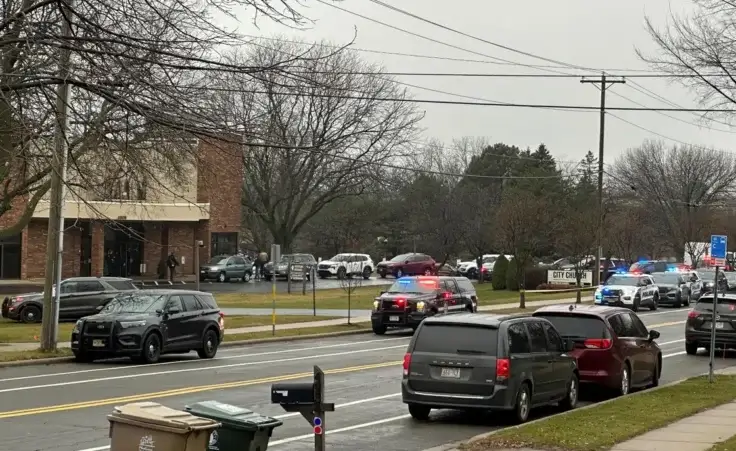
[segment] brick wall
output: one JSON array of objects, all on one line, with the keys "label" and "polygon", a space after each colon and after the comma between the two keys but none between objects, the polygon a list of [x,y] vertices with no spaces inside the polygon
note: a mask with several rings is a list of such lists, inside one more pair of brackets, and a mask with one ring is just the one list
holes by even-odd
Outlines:
[{"label": "brick wall", "polygon": [[163,247],[164,241],[162,240],[164,225],[159,223],[152,222],[144,224],[144,240],[143,261],[146,266],[145,276],[158,277],[159,264],[163,255],[165,259],[166,251]]},{"label": "brick wall", "polygon": [[212,143],[201,139],[198,154],[197,193],[197,202],[210,202],[210,211],[209,232],[239,232],[242,219],[243,160],[238,145],[224,142]]},{"label": "brick wall", "polygon": [[[192,223],[171,223],[169,226],[169,253],[173,251],[180,265],[177,269],[177,274],[187,275],[195,274],[194,267],[194,247],[196,224]],[[182,264],[182,257],[185,259]]]},{"label": "brick wall", "polygon": [[103,276],[104,266],[104,242],[105,226],[103,222],[97,221],[93,221],[90,226],[91,228],[91,275],[98,277]]},{"label": "brick wall", "polygon": [[[22,278],[45,278],[45,266],[47,255],[47,236],[48,220],[32,220],[24,232],[25,236],[23,240],[24,249],[23,253]],[[81,233],[80,228],[72,227],[73,221],[67,221],[64,227],[68,228],[64,235],[64,241],[62,271],[62,277],[66,278],[78,275],[80,271]]]}]

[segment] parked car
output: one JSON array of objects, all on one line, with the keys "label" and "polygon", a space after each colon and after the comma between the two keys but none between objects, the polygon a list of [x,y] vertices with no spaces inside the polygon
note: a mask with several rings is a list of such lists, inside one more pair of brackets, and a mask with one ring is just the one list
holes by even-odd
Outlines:
[{"label": "parked car", "polygon": [[195,349],[201,358],[214,358],[224,335],[224,316],[220,311],[211,293],[183,290],[141,290],[136,292],[122,293],[110,301],[98,314],[85,317],[76,322],[71,337],[71,348],[77,361],[85,362],[112,357],[126,356],[145,363],[156,363],[163,353],[185,353]]},{"label": "parked car", "polygon": [[371,258],[368,254],[342,253],[336,255],[328,260],[324,260],[319,263],[317,269],[318,276],[323,279],[331,276],[335,276],[339,279],[344,279],[345,277],[360,276],[367,280],[369,279],[375,266]]},{"label": "parked car", "polygon": [[[714,290],[716,279],[716,275],[715,268],[712,269],[708,268],[701,268],[697,270],[699,275],[702,280],[704,293],[712,293]],[[728,291],[729,285],[725,273],[719,270],[717,279],[718,281],[718,289],[719,293],[724,293]]]},{"label": "parked car", "polygon": [[666,272],[672,264],[665,260],[643,260],[632,264],[629,268],[629,272],[634,273],[650,274],[654,272]]},{"label": "parked car", "polygon": [[659,305],[670,305],[677,308],[681,307],[682,305],[689,306],[691,301],[694,301],[695,299],[691,290],[691,283],[688,279],[687,274],[670,271],[671,272],[652,273],[651,275],[659,290]]},{"label": "parked car", "polygon": [[458,274],[458,269],[447,263],[443,264],[439,263],[436,263],[435,268],[435,274],[442,276],[453,276]]},{"label": "parked car", "polygon": [[594,304],[628,307],[637,312],[641,306],[647,306],[651,310],[656,310],[658,306],[659,296],[659,290],[652,277],[648,274],[628,273],[613,274],[602,286],[596,288]]},{"label": "parked car", "polygon": [[655,341],[660,335],[658,331],[648,329],[636,314],[624,308],[617,307],[573,305],[566,306],[557,305],[543,307],[532,314],[536,318],[544,318],[553,324],[564,340],[572,341],[574,345],[570,355],[576,358],[581,383],[593,384],[612,389],[619,395],[626,395],[633,388],[659,385],[662,368],[662,353]]},{"label": "parked car", "polygon": [[411,340],[403,360],[402,397],[412,417],[418,420],[427,420],[432,409],[497,410],[509,412],[515,421],[521,423],[527,421],[531,408],[556,404],[568,410],[577,406],[579,376],[575,358],[566,353],[573,348],[565,344],[553,325],[546,319],[520,315],[459,314],[428,318],[421,323]]},{"label": "parked car", "polygon": [[209,263],[200,266],[200,280],[203,281],[210,279],[218,280],[220,282],[227,282],[231,280],[239,280],[247,283],[253,276],[253,263],[241,256],[236,256],[220,255],[212,258]]},{"label": "parked car", "polygon": [[274,262],[268,262],[263,269],[263,275],[265,280],[270,281],[275,277],[278,279],[285,279],[288,277],[289,265],[299,265],[303,267],[305,276],[309,281],[311,278],[311,273],[318,263],[312,254],[286,254],[281,256],[281,260],[274,265]]},{"label": "parked car", "polygon": [[[711,331],[713,325],[713,293],[702,296],[696,303],[693,310],[689,312],[685,327],[685,349],[687,354],[695,355],[699,347],[704,347],[709,351]],[[736,294],[728,293],[719,293],[716,314],[716,348],[736,347]]]},{"label": "parked car", "polygon": [[389,275],[393,275],[396,279],[409,275],[433,275],[436,269],[436,261],[431,257],[425,254],[417,253],[408,253],[399,255],[386,262],[381,262],[377,264],[376,271],[381,278],[385,278]]},{"label": "parked car", "polygon": [[470,280],[464,277],[430,276],[420,276],[416,277],[404,277],[396,280],[388,290],[383,292],[374,301],[371,316],[372,329],[375,334],[382,335],[390,328],[405,328],[410,327],[415,330],[425,318],[432,316],[477,311],[477,296],[473,285]]},{"label": "parked car", "polygon": [[[65,321],[78,319],[84,316],[97,313],[101,308],[121,291],[133,291],[138,289],[131,279],[116,277],[76,277],[61,281],[61,285],[59,312],[59,319]],[[42,321],[43,301],[43,293],[29,293],[20,295],[6,297],[3,301],[1,311],[2,317],[12,320],[27,323],[34,323]]]},{"label": "parked car", "polygon": [[727,280],[728,288],[729,291],[733,291],[736,290],[736,272],[732,271],[724,271],[724,274]]}]

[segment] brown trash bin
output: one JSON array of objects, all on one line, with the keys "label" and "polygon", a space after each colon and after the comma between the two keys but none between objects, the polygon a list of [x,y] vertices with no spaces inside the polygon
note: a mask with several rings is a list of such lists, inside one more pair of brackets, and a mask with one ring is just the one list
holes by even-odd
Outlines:
[{"label": "brown trash bin", "polygon": [[115,407],[114,412],[107,417],[110,424],[110,430],[109,434],[111,441],[110,451],[206,451],[211,433],[221,425],[216,421],[195,416],[188,413],[168,408],[155,402],[138,402]]}]

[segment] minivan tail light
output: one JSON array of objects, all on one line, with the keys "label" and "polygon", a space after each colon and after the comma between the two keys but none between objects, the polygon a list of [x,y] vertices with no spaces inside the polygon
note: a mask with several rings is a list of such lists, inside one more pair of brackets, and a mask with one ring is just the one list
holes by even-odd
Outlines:
[{"label": "minivan tail light", "polygon": [[696,310],[692,310],[688,312],[688,318],[695,319],[693,318],[698,318],[700,315],[700,313],[695,311]]},{"label": "minivan tail light", "polygon": [[404,356],[403,361],[403,374],[404,376],[408,376],[411,362],[411,354],[407,352]]},{"label": "minivan tail light", "polygon": [[510,376],[510,359],[496,359],[496,381],[502,381],[507,380]]},{"label": "minivan tail light", "polygon": [[608,339],[586,339],[584,342],[584,346],[589,349],[607,349],[611,348],[612,344],[612,340]]}]

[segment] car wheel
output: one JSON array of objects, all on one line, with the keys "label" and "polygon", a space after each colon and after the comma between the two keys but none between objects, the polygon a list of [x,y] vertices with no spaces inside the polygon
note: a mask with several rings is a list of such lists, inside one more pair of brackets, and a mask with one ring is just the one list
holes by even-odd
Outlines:
[{"label": "car wheel", "polygon": [[528,419],[531,407],[531,394],[530,385],[527,383],[523,383],[519,390],[515,404],[514,411],[514,419],[516,423],[525,423]]},{"label": "car wheel", "polygon": [[150,333],[145,339],[141,356],[141,361],[148,364],[152,364],[158,362],[160,358],[161,352],[161,340],[158,334],[154,333]]},{"label": "car wheel", "polygon": [[41,321],[42,317],[41,310],[37,306],[31,305],[23,308],[20,313],[20,318],[23,323],[36,323]]},{"label": "car wheel", "polygon": [[202,348],[197,351],[200,358],[206,359],[210,359],[216,356],[219,344],[219,338],[216,332],[210,329],[204,335],[202,344]]},{"label": "car wheel", "polygon": [[413,404],[409,404],[408,407],[409,412],[412,417],[417,420],[424,421],[428,420],[432,408],[426,406]]},{"label": "car wheel", "polygon": [[621,377],[617,394],[620,396],[624,396],[629,394],[631,386],[630,372],[630,368],[628,363],[624,363],[624,365],[621,371]]},{"label": "car wheel", "polygon": [[652,376],[652,380],[650,386],[651,387],[655,387],[659,386],[659,381],[661,373],[661,357],[662,356],[658,355],[656,361],[654,369]]},{"label": "car wheel", "polygon": [[560,407],[564,410],[570,410],[574,409],[577,405],[579,392],[579,380],[577,375],[573,374],[570,380],[567,385],[567,390],[566,397],[560,403]]},{"label": "car wheel", "polygon": [[692,292],[689,292],[687,297],[684,303],[685,306],[689,307],[692,300]]},{"label": "car wheel", "polygon": [[371,268],[367,267],[364,267],[362,275],[363,279],[368,280],[369,280],[372,272]]},{"label": "car wheel", "polygon": [[383,335],[386,333],[387,329],[388,328],[384,325],[374,325],[373,324],[372,329],[375,335]]},{"label": "car wheel", "polygon": [[344,267],[340,267],[337,271],[337,278],[340,280],[342,280],[346,278],[347,273],[345,268]]},{"label": "car wheel", "polygon": [[387,275],[385,272],[381,272],[380,271],[379,276],[381,279],[385,279]]},{"label": "car wheel", "polygon": [[246,271],[243,276],[242,279],[242,281],[246,283],[249,282],[252,276],[250,272],[251,271]]},{"label": "car wheel", "polygon": [[680,294],[678,294],[675,301],[673,305],[674,308],[679,308],[682,306],[683,302]]},{"label": "car wheel", "polygon": [[653,297],[651,306],[649,307],[651,311],[653,311],[657,310],[658,306],[658,296],[654,296],[656,297]]},{"label": "car wheel", "polygon": [[424,275],[427,276],[428,276],[432,275],[432,271],[431,268],[426,268],[424,271]]},{"label": "car wheel", "polygon": [[632,311],[637,312],[639,311],[641,301],[640,297],[635,297],[634,300],[632,307]]},{"label": "car wheel", "polygon": [[696,355],[697,353],[698,348],[698,344],[694,342],[686,342],[685,346],[686,354],[691,355]]},{"label": "car wheel", "polygon": [[226,276],[225,272],[221,272],[218,276],[218,281],[222,283],[226,282],[228,280]]},{"label": "car wheel", "polygon": [[397,269],[395,273],[395,278],[399,278],[403,277],[404,273],[401,269]]}]

